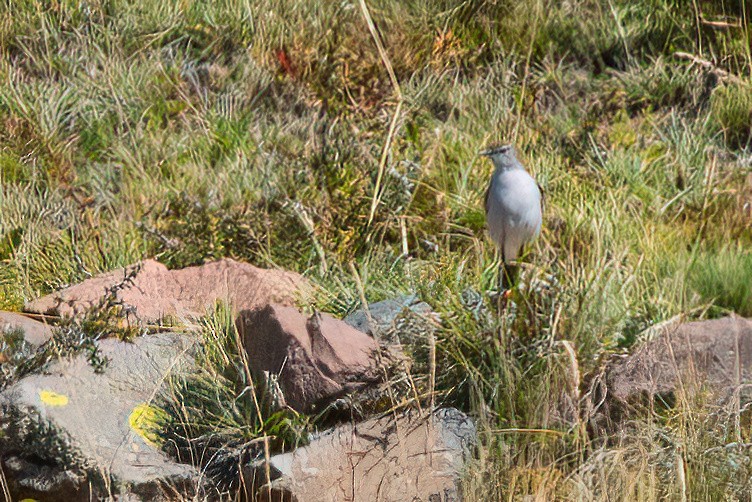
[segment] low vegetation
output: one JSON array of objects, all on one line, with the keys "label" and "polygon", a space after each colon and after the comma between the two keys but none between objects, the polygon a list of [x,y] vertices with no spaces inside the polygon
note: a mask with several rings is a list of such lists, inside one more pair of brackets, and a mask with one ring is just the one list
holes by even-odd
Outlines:
[{"label": "low vegetation", "polygon": [[[361,291],[370,302],[414,290],[440,313],[444,322],[437,336],[435,401],[459,407],[477,417],[484,441],[464,480],[468,500],[564,500],[746,500],[752,477],[743,412],[726,413],[693,395],[669,409],[635,419],[605,439],[588,427],[591,384],[611,355],[628,351],[654,326],[666,320],[752,314],[752,102],[749,3],[734,1],[619,0],[531,1],[396,1],[296,2],[285,0],[194,2],[179,0],[36,0],[0,4],[0,309],[19,310],[25,300],[150,256],[177,268],[227,256],[259,265],[297,270],[322,287],[314,307],[341,316],[360,306]],[[175,397],[200,406],[172,410],[165,434],[173,434],[175,452],[217,451],[208,431],[221,430],[240,445],[269,433],[281,439],[275,448],[294,446],[315,423],[312,416],[260,416],[232,339],[231,313],[220,307],[201,327],[208,340],[196,381],[174,383]],[[495,252],[484,232],[483,195],[492,166],[476,153],[492,142],[512,142],[545,191],[544,231],[529,253],[511,306],[501,318],[486,293],[496,282]]]}]

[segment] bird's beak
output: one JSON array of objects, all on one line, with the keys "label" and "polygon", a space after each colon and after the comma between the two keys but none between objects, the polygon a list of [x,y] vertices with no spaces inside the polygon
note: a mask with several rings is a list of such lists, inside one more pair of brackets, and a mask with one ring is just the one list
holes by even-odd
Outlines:
[{"label": "bird's beak", "polygon": [[477,154],[480,156],[490,156],[491,154],[491,150],[487,149],[481,151]]}]

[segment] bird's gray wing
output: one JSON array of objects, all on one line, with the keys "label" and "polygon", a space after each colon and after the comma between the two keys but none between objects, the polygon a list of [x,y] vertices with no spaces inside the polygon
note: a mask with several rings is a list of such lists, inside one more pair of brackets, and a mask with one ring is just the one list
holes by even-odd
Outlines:
[{"label": "bird's gray wing", "polygon": [[484,201],[484,210],[487,215],[488,213],[488,205],[491,186],[491,185],[490,182],[485,192]]},{"label": "bird's gray wing", "polygon": [[545,210],[545,194],[542,187],[539,183],[536,182],[537,185],[541,196],[541,214],[543,214]]}]

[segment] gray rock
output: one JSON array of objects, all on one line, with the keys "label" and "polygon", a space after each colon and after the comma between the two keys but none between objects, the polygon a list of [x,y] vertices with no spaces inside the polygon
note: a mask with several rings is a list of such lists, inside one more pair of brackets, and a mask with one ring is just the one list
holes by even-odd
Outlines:
[{"label": "gray rock", "polygon": [[415,295],[406,295],[391,299],[386,300],[369,305],[369,309],[372,321],[370,321],[364,309],[360,309],[352,313],[345,318],[344,322],[357,329],[372,336],[374,332],[383,333],[393,329],[400,316],[408,311],[419,316],[438,320],[438,316],[427,303],[423,302]]},{"label": "gray rock", "polygon": [[[447,502],[459,500],[458,478],[476,440],[476,428],[467,416],[455,409],[440,409],[429,416],[420,417],[417,412],[405,414],[396,419],[390,416],[353,425],[347,424],[328,431],[313,439],[309,445],[288,453],[272,456],[268,464],[262,461],[245,467],[243,471],[248,500],[265,502],[269,500],[334,502],[346,500],[413,501],[436,501]],[[267,466],[269,471],[271,483],[266,482]]]},{"label": "gray rock", "polygon": [[53,494],[59,500],[90,499],[90,492],[85,485],[85,476],[82,472],[78,471],[37,464],[25,460],[17,456],[9,456],[2,461],[6,476],[9,480],[17,499],[25,498],[33,500],[33,496],[40,494]]},{"label": "gray rock", "polygon": [[[28,376],[0,394],[0,450],[3,454],[6,473],[11,475],[11,485],[20,497],[42,498],[46,500],[89,500],[89,488],[99,495],[124,491],[152,500],[195,486],[197,473],[192,467],[171,461],[155,443],[156,439],[139,418],[155,412],[149,404],[170,374],[188,368],[192,360],[189,355],[195,343],[194,337],[172,333],[162,333],[136,338],[132,344],[109,338],[98,342],[99,355],[109,360],[103,371],[97,373],[84,354],[54,362],[47,367],[45,373]],[[85,482],[80,473],[99,475],[102,486]]]},{"label": "gray rock", "polygon": [[14,312],[0,311],[0,334],[5,334],[17,330],[21,331],[26,342],[34,346],[39,346],[45,343],[52,338],[52,329],[49,325]]}]

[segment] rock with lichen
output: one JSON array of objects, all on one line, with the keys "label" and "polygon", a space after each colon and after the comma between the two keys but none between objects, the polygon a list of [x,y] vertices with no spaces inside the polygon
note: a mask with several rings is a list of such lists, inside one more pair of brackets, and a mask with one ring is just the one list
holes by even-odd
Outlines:
[{"label": "rock with lichen", "polygon": [[131,343],[112,338],[97,342],[99,357],[107,363],[101,368],[94,368],[84,353],[50,362],[43,373],[28,375],[0,393],[0,443],[1,459],[14,498],[32,498],[48,500],[81,500],[124,492],[135,494],[150,500],[171,498],[177,493],[194,492],[198,485],[198,473],[193,467],[172,461],[161,450],[153,430],[158,425],[159,411],[151,404],[158,391],[171,375],[189,368],[192,360],[190,354],[196,341],[194,337],[175,333],[163,333],[138,337]]}]

